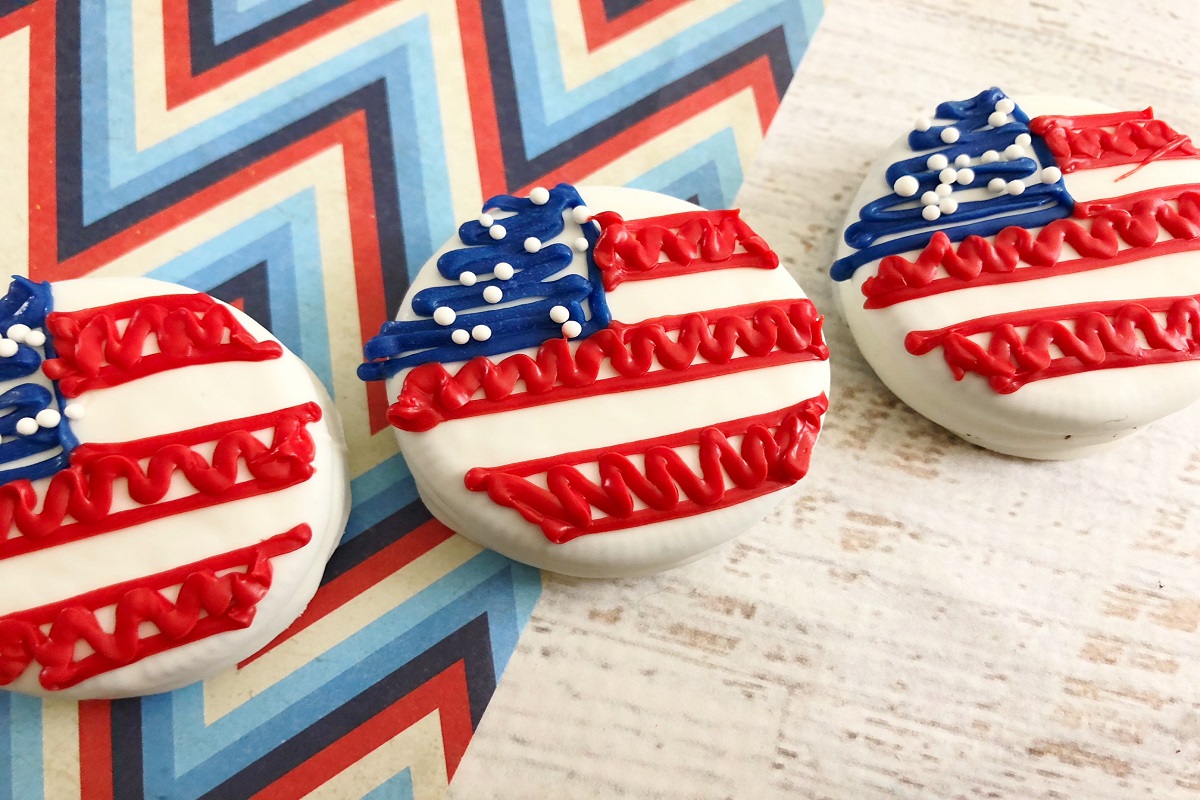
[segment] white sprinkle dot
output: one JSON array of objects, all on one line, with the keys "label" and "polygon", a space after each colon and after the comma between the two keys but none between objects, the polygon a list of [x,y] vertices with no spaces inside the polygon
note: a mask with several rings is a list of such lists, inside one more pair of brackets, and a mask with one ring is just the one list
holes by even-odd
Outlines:
[{"label": "white sprinkle dot", "polygon": [[1002,178],[998,177],[990,180],[988,184],[988,189],[995,193],[1002,193],[1006,191],[1007,182]]},{"label": "white sprinkle dot", "polygon": [[957,170],[952,167],[947,167],[939,172],[939,180],[941,183],[948,184],[953,183],[957,177]]},{"label": "white sprinkle dot", "polygon": [[935,221],[941,216],[941,212],[938,206],[931,205],[929,206],[925,206],[922,210],[922,217],[928,221]]},{"label": "white sprinkle dot", "polygon": [[7,358],[14,356],[19,351],[19,347],[18,343],[10,339],[0,339],[0,357]]},{"label": "white sprinkle dot", "polygon": [[451,333],[451,338],[454,343],[460,345],[464,345],[468,343],[471,337],[467,330],[463,329],[456,329]]},{"label": "white sprinkle dot", "polygon": [[490,214],[484,213],[478,218],[479,223],[486,228],[490,228],[494,223],[494,218]]},{"label": "white sprinkle dot", "polygon": [[500,287],[492,285],[485,288],[482,294],[485,301],[491,304],[499,303],[503,298],[503,292]]},{"label": "white sprinkle dot", "polygon": [[486,341],[491,337],[492,333],[491,329],[486,325],[475,325],[471,331],[471,337],[478,341]]},{"label": "white sprinkle dot", "polygon": [[31,331],[30,327],[22,323],[18,323],[9,327],[5,333],[6,337],[17,342],[23,342],[27,336]]},{"label": "white sprinkle dot", "polygon": [[1009,98],[1003,98],[998,100],[994,107],[996,111],[1007,114],[1011,114],[1015,109],[1015,102]]},{"label": "white sprinkle dot", "polygon": [[578,337],[582,331],[582,327],[579,322],[573,320],[565,322],[562,326],[562,333],[569,339]]},{"label": "white sprinkle dot", "polygon": [[947,157],[943,154],[937,153],[928,157],[926,164],[927,168],[933,171],[937,171],[947,167],[949,163]]},{"label": "white sprinkle dot", "polygon": [[432,317],[436,323],[441,326],[448,326],[454,323],[457,316],[456,312],[451,308],[447,306],[441,306],[434,310]]},{"label": "white sprinkle dot", "polygon": [[508,280],[512,278],[515,273],[514,267],[510,264],[506,262],[501,262],[495,265],[493,272],[496,278],[500,280]]},{"label": "white sprinkle dot", "polygon": [[1031,145],[1032,140],[1030,135],[1026,133],[1020,133],[1015,139],[1015,143],[1024,147],[1027,147]]},{"label": "white sprinkle dot", "polygon": [[26,417],[17,421],[16,426],[17,433],[27,436],[34,434],[40,429],[35,419],[31,417]]},{"label": "white sprinkle dot", "polygon": [[44,332],[40,330],[34,329],[26,336],[26,343],[33,347],[42,347],[46,342],[46,336]]},{"label": "white sprinkle dot", "polygon": [[991,127],[996,128],[1000,127],[1006,124],[1008,120],[1008,115],[998,111],[996,111],[988,116],[988,123]]},{"label": "white sprinkle dot", "polygon": [[35,420],[38,426],[44,428],[52,428],[57,426],[61,421],[61,413],[52,408],[47,408],[37,413]]},{"label": "white sprinkle dot", "polygon": [[914,129],[921,132],[928,131],[932,124],[931,119],[922,117],[924,118],[918,118],[914,123]]},{"label": "white sprinkle dot", "polygon": [[971,184],[975,179],[975,174],[973,170],[969,168],[964,168],[957,173],[956,180],[957,183],[965,186]]},{"label": "white sprinkle dot", "polygon": [[982,164],[990,164],[999,161],[1001,155],[995,150],[987,150],[982,154],[980,159]]},{"label": "white sprinkle dot", "polygon": [[506,236],[507,230],[503,225],[496,223],[489,228],[489,234],[493,239],[498,240],[502,239]]},{"label": "white sprinkle dot", "polygon": [[529,194],[529,199],[536,205],[543,205],[548,202],[550,195],[549,191],[543,187],[534,187]]},{"label": "white sprinkle dot", "polygon": [[535,237],[527,237],[524,242],[524,249],[530,253],[536,253],[542,248],[542,243]]},{"label": "white sprinkle dot", "polygon": [[1007,147],[1004,151],[1004,156],[1010,161],[1022,158],[1025,154],[1025,150],[1020,144],[1014,144]]},{"label": "white sprinkle dot", "polygon": [[86,412],[84,406],[79,403],[72,403],[65,406],[63,413],[68,419],[75,420],[83,418]]},{"label": "white sprinkle dot", "polygon": [[919,187],[919,182],[913,175],[906,175],[897,179],[893,185],[893,188],[896,194],[902,197],[910,197],[916,194]]},{"label": "white sprinkle dot", "polygon": [[477,281],[477,274],[467,271],[460,274],[459,279],[460,284],[464,286],[473,286]]},{"label": "white sprinkle dot", "polygon": [[949,197],[942,199],[938,206],[939,209],[942,214],[947,215],[953,214],[958,208],[958,201],[952,197]]},{"label": "white sprinkle dot", "polygon": [[970,155],[964,153],[955,158],[954,165],[959,168],[963,168],[968,167],[971,163],[971,159]]},{"label": "white sprinkle dot", "polygon": [[582,225],[590,219],[591,215],[591,211],[586,206],[580,205],[582,206],[577,206],[572,209],[572,219],[578,224]]},{"label": "white sprinkle dot", "polygon": [[587,251],[589,247],[588,239],[581,237],[572,242],[575,250],[582,253]]},{"label": "white sprinkle dot", "polygon": [[952,185],[943,183],[940,183],[934,190],[939,197],[944,197],[948,196],[952,193],[953,189]]},{"label": "white sprinkle dot", "polygon": [[950,144],[957,142],[960,137],[960,133],[958,129],[954,127],[948,127],[941,130],[940,137],[943,142]]},{"label": "white sprinkle dot", "polygon": [[565,323],[570,317],[570,312],[565,306],[557,305],[550,308],[549,315],[552,321],[556,323]]},{"label": "white sprinkle dot", "polygon": [[1049,184],[1057,183],[1062,178],[1062,174],[1059,168],[1051,166],[1043,169],[1041,174],[1043,182]]},{"label": "white sprinkle dot", "polygon": [[1015,196],[1022,194],[1025,190],[1026,187],[1023,181],[1019,180],[1013,180],[1008,183],[1006,187],[1008,194]]},{"label": "white sprinkle dot", "polygon": [[920,198],[923,205],[934,205],[939,202],[940,198],[936,191],[930,190],[923,193]]}]

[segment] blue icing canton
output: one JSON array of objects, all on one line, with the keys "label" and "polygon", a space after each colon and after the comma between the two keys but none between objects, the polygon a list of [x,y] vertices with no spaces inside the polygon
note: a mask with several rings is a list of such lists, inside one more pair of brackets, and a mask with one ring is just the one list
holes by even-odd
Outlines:
[{"label": "blue icing canton", "polygon": [[[52,388],[40,382],[29,381],[10,386],[0,394],[0,482],[48,477],[69,465],[70,451],[78,445],[66,418],[74,413],[55,383]],[[0,380],[10,382],[38,373],[43,360],[55,356],[51,340],[43,330],[47,316],[53,308],[50,284],[34,282],[15,275],[8,292],[0,301]]]},{"label": "blue icing canton", "polygon": [[[1037,227],[1072,214],[1074,203],[1062,180],[1062,175],[1043,139],[1030,133],[1028,116],[998,88],[987,89],[969,100],[944,102],[936,108],[937,123],[921,119],[908,137],[908,145],[917,155],[890,164],[884,175],[893,192],[861,207],[858,221],[846,227],[845,242],[858,251],[835,261],[830,272],[834,280],[848,280],[859,266],[884,257],[922,248],[940,231],[956,242],[973,235],[990,236],[1009,226]],[[969,199],[958,193],[976,190]]]},{"label": "blue icing canton", "polygon": [[[465,246],[445,252],[437,261],[438,272],[448,283],[419,291],[411,300],[412,311],[421,319],[388,322],[364,347],[365,362],[357,370],[362,380],[384,380],[404,369],[426,363],[464,361],[477,356],[489,356],[537,346],[554,337],[582,338],[607,327],[611,320],[598,270],[591,253],[599,232],[588,222],[583,199],[571,185],[561,184],[551,190],[534,189],[527,199],[503,194],[486,201],[480,219],[462,224],[458,236]],[[568,213],[581,232],[573,247],[561,243],[545,244],[565,231]],[[587,258],[588,276],[569,271],[577,249]]]}]

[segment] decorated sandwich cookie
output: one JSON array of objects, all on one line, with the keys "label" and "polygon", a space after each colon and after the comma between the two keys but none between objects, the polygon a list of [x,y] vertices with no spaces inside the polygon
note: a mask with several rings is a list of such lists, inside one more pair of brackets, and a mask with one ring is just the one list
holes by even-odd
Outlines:
[{"label": "decorated sandwich cookie", "polygon": [[661,195],[629,189],[577,189],[564,184],[522,197],[496,196],[420,271],[397,317],[367,344],[360,377],[388,382],[389,417],[426,506],[452,529],[507,556],[543,568],[579,576],[615,576],[651,573],[694,560],[758,522],[806,472],[827,405],[828,367],[820,316],[760,237],[733,211],[707,211]]},{"label": "decorated sandwich cookie", "polygon": [[266,645],[303,611],[344,528],[349,502],[344,446],[332,402],[302,362],[252,319],[205,294],[142,278],[102,278],[40,284],[17,277],[0,305],[0,523],[6,533],[0,544],[0,685],[12,690],[83,698],[130,696],[174,689],[235,665]]},{"label": "decorated sandwich cookie", "polygon": [[1104,448],[1200,398],[1200,159],[1192,141],[1147,110],[1119,111],[1088,102],[1050,97],[1016,101],[992,88],[966,101],[941,103],[932,119],[922,119],[873,167],[856,200],[833,268],[846,318],[862,353],[883,381],[911,407],[965,439],[1003,453],[1046,459],[1080,457]]}]

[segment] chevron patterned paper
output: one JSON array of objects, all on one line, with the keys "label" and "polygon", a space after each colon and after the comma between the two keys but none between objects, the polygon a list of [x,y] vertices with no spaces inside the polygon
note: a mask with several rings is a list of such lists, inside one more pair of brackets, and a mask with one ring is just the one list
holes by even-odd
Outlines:
[{"label": "chevron patterned paper", "polygon": [[350,443],[354,506],[348,531],[308,612],[270,647],[232,672],[170,694],[116,702],[40,701],[0,691],[0,799],[167,797],[439,797],[454,774],[540,593],[539,573],[469,544],[428,517],[384,420],[383,388],[355,379],[362,345],[397,308],[413,273],[489,195],[560,182],[630,185],[728,208],[821,15],[818,0],[0,0],[0,244],[8,272],[42,280],[94,275],[148,275],[212,293],[249,311],[306,361],[336,397]]}]

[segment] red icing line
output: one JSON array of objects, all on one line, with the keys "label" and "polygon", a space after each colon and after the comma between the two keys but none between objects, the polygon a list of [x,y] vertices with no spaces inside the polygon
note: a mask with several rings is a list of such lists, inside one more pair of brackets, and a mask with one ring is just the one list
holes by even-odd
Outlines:
[{"label": "red icing line", "polygon": [[[486,492],[495,503],[516,510],[528,521],[539,526],[548,540],[558,544],[589,534],[625,529],[702,513],[737,504],[793,484],[804,477],[828,402],[824,394],[784,409],[670,435],[493,468],[474,468],[464,476],[468,490]],[[697,475],[675,449],[698,445],[701,473]],[[587,462],[599,466],[599,486],[574,467]],[[544,473],[548,488],[543,488],[527,478]],[[736,447],[728,439],[741,435],[743,441]],[[642,456],[640,468],[630,456]],[[634,508],[637,499],[647,507]],[[604,514],[595,518],[593,508]]]},{"label": "red icing line", "polygon": [[[828,359],[828,351],[822,336],[822,318],[808,299],[755,304],[644,321],[633,325],[616,323],[582,341],[574,352],[566,339],[551,339],[541,345],[535,357],[519,353],[495,362],[480,356],[469,361],[452,376],[440,363],[420,365],[407,374],[399,397],[387,415],[394,426],[409,431],[426,431],[443,421],[614,392],[649,388],[789,362]],[[620,377],[597,379],[605,365],[616,371]],[[525,392],[516,392],[517,381],[524,382]],[[708,363],[692,365],[698,356]],[[473,399],[482,388],[485,397]],[[734,358],[738,347],[744,355]],[[674,340],[668,333],[680,332]]]},{"label": "red icing line", "polygon": [[[1007,227],[992,239],[970,235],[956,247],[943,232],[937,232],[914,262],[901,255],[886,256],[880,263],[878,274],[863,282],[864,308],[879,308],[914,299],[970,286],[984,286],[1029,280],[1119,265],[1166,254],[1200,249],[1200,185],[1192,184],[1154,189],[1115,198],[1076,204],[1073,219],[1054,220],[1035,233],[1017,226]],[[1059,262],[1064,242],[1074,248],[1081,258]],[[1160,225],[1172,238],[1159,242]]]},{"label": "red icing line", "polygon": [[[51,477],[44,491],[39,492],[29,480],[16,480],[0,486],[0,560],[200,508],[272,492],[303,482],[312,475],[315,447],[306,425],[321,418],[320,405],[310,403],[266,414],[205,426],[178,433],[110,445],[82,444],[71,453],[71,466]],[[118,483],[122,483],[139,507],[111,512]],[[198,492],[163,502],[177,474]],[[210,459],[192,449],[193,445],[216,442]],[[273,429],[272,444],[263,444],[253,432]],[[251,479],[238,481],[240,469],[248,470]]]},{"label": "red icing line", "polygon": [[[905,348],[914,355],[923,355],[940,346],[947,364],[958,381],[969,371],[985,376],[993,390],[1008,395],[1029,382],[1087,371],[1200,359],[1200,296],[1145,299],[1131,302],[1101,302],[1080,304],[983,317],[933,331],[910,332],[905,339]],[[979,334],[991,334],[986,347],[968,337]],[[1166,312],[1165,326],[1153,314]],[[1055,348],[1063,354],[1055,358],[1050,349]],[[1142,346],[1139,331],[1147,344]],[[1023,335],[1017,328],[1027,328]]]},{"label": "red icing line", "polygon": [[[687,212],[672,215],[626,221],[616,212],[606,211],[595,214],[592,219],[601,225],[602,231],[593,249],[593,258],[603,277],[604,288],[610,292],[623,281],[666,277],[720,268],[746,267],[772,269],[779,265],[778,257],[769,247],[740,217],[740,211],[730,210]],[[740,244],[744,252],[734,252]]]},{"label": "red icing line", "polygon": [[1190,158],[1199,155],[1191,142],[1179,142],[1180,135],[1162,120],[1154,119],[1152,108],[1143,111],[1070,117],[1060,116],[1040,116],[1030,122],[1030,131],[1043,137],[1063,172],[1142,162],[1157,158]]},{"label": "red icing line", "polygon": [[[47,376],[57,381],[64,395],[75,398],[87,390],[114,386],[159,372],[185,366],[230,361],[257,361],[279,358],[283,348],[274,341],[259,342],[244,329],[227,307],[207,295],[196,293],[149,297],[71,312],[55,312],[48,315],[45,327],[53,336],[57,357],[45,361],[42,368]],[[160,352],[145,354],[146,344],[152,335]],[[123,329],[118,322],[127,322]]]},{"label": "red icing line", "polygon": [[[68,599],[0,617],[0,684],[9,684],[35,662],[41,665],[40,684],[47,690],[65,689],[96,675],[159,653],[218,633],[249,627],[254,618],[257,604],[270,590],[272,578],[271,558],[300,549],[311,540],[312,532],[308,525],[301,525],[256,544],[162,572],[94,590]],[[99,609],[116,605],[114,632],[105,631],[94,613]],[[95,652],[76,660],[75,652],[78,641],[84,640]],[[160,592],[175,585],[181,587],[173,603]],[[153,623],[157,632],[144,636],[139,628],[145,622]],[[246,566],[246,572],[216,573]]]}]

